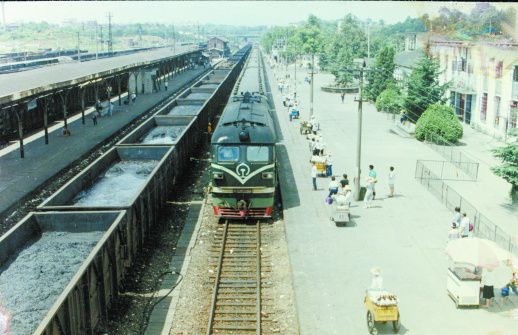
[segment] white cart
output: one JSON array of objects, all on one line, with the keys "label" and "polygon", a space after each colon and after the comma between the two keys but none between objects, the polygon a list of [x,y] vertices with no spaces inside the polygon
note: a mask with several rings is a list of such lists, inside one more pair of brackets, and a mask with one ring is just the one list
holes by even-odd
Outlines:
[{"label": "white cart", "polygon": [[481,281],[481,276],[464,267],[454,267],[448,269],[447,288],[448,293],[455,303],[457,307],[462,306],[479,306],[480,289]]}]

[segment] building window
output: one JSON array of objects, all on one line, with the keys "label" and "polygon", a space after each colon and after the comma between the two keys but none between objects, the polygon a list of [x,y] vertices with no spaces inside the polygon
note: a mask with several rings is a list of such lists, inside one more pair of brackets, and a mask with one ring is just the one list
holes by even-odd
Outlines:
[{"label": "building window", "polygon": [[498,62],[495,68],[495,76],[497,79],[501,79],[502,77],[503,65],[503,61],[499,61],[501,62]]},{"label": "building window", "polygon": [[460,67],[460,71],[465,72],[467,69],[467,62],[465,58],[461,58]]},{"label": "building window", "polygon": [[455,63],[457,63],[455,59],[453,60],[452,61],[452,65],[451,69],[452,75],[456,70],[457,64]]},{"label": "building window", "polygon": [[516,66],[514,67],[513,76],[513,80],[514,82],[518,82],[518,66]]},{"label": "building window", "polygon": [[495,96],[494,101],[495,112],[494,113],[495,117],[494,122],[495,127],[499,126],[500,110],[500,100],[501,100],[499,96]]},{"label": "building window", "polygon": [[481,121],[485,121],[486,120],[487,110],[487,98],[488,94],[484,92],[481,98],[480,118]]}]

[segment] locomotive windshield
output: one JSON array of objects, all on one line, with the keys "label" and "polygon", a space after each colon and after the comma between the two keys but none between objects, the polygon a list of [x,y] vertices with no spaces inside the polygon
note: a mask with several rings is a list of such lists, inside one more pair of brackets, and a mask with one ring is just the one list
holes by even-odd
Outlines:
[{"label": "locomotive windshield", "polygon": [[265,162],[269,161],[269,148],[266,146],[247,146],[247,160],[251,162]]},{"label": "locomotive windshield", "polygon": [[218,149],[217,155],[218,157],[218,161],[223,162],[235,162],[239,160],[239,147],[235,146],[219,146]]}]

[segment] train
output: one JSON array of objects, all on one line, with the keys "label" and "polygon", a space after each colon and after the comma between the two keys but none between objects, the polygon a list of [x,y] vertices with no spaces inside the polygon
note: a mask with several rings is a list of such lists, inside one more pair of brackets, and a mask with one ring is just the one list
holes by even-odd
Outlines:
[{"label": "train", "polygon": [[212,205],[215,216],[219,218],[237,219],[258,218],[271,218],[278,180],[277,175],[276,150],[277,136],[270,99],[264,89],[266,78],[264,65],[259,48],[254,46],[235,86],[211,139],[211,175]]}]

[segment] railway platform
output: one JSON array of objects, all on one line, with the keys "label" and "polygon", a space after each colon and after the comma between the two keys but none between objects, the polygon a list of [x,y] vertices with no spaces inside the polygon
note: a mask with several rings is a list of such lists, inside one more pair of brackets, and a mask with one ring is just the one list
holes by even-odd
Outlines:
[{"label": "railway platform", "polygon": [[[122,104],[121,108],[110,116],[105,116],[98,118],[98,122],[95,127],[90,114],[93,108],[86,111],[85,124],[81,124],[81,114],[70,117],[68,125],[71,135],[66,137],[62,134],[62,121],[55,124],[49,134],[49,145],[44,144],[43,131],[32,136],[25,145],[25,158],[21,159],[18,150],[13,150],[9,147],[0,150],[0,213],[2,213],[25,197],[47,180],[67,166],[87,153],[98,144],[115,133],[122,127],[153,107],[159,102],[176,93],[188,83],[208,69],[201,67],[194,70],[187,70],[177,75],[169,81],[169,86],[167,91],[162,90],[151,94],[139,95],[134,104]],[[112,99],[115,107],[119,107],[116,100]]]},{"label": "railway platform", "polygon": [[[444,253],[452,212],[444,206],[414,178],[416,159],[441,159],[436,152],[414,139],[401,137],[389,132],[390,122],[384,114],[376,112],[372,105],[365,103],[363,115],[362,172],[362,186],[367,175],[369,164],[373,164],[377,173],[376,196],[371,208],[365,209],[362,202],[353,202],[351,210],[352,220],[344,227],[337,227],[330,219],[331,208],[324,203],[330,178],[317,178],[318,190],[312,191],[310,156],[307,140],[299,132],[300,121],[309,119],[309,85],[301,80],[297,81],[297,95],[300,99],[301,118],[290,122],[287,108],[283,107],[275,79],[286,74],[283,69],[269,69],[269,78],[282,134],[278,159],[286,231],[300,331],[301,335],[318,334],[368,334],[363,298],[372,278],[371,269],[380,266],[385,288],[396,294],[400,299],[401,327],[400,334],[434,335],[439,334],[515,334],[518,324],[516,307],[498,302],[498,306],[488,309],[456,309],[455,304],[447,295],[446,285],[448,261]],[[333,157],[333,175],[338,177],[347,172],[351,184],[356,170],[357,105],[352,95],[347,95],[342,105],[339,94],[322,92],[319,88],[332,81],[332,75],[316,74],[315,79],[314,114],[319,122],[326,147]],[[396,174],[396,197],[388,198],[387,178],[390,166],[394,166]],[[392,327],[389,323],[378,328],[380,334],[393,334]],[[304,78],[308,69],[304,69],[297,77]],[[290,77],[294,77],[293,68],[289,67]]]}]

